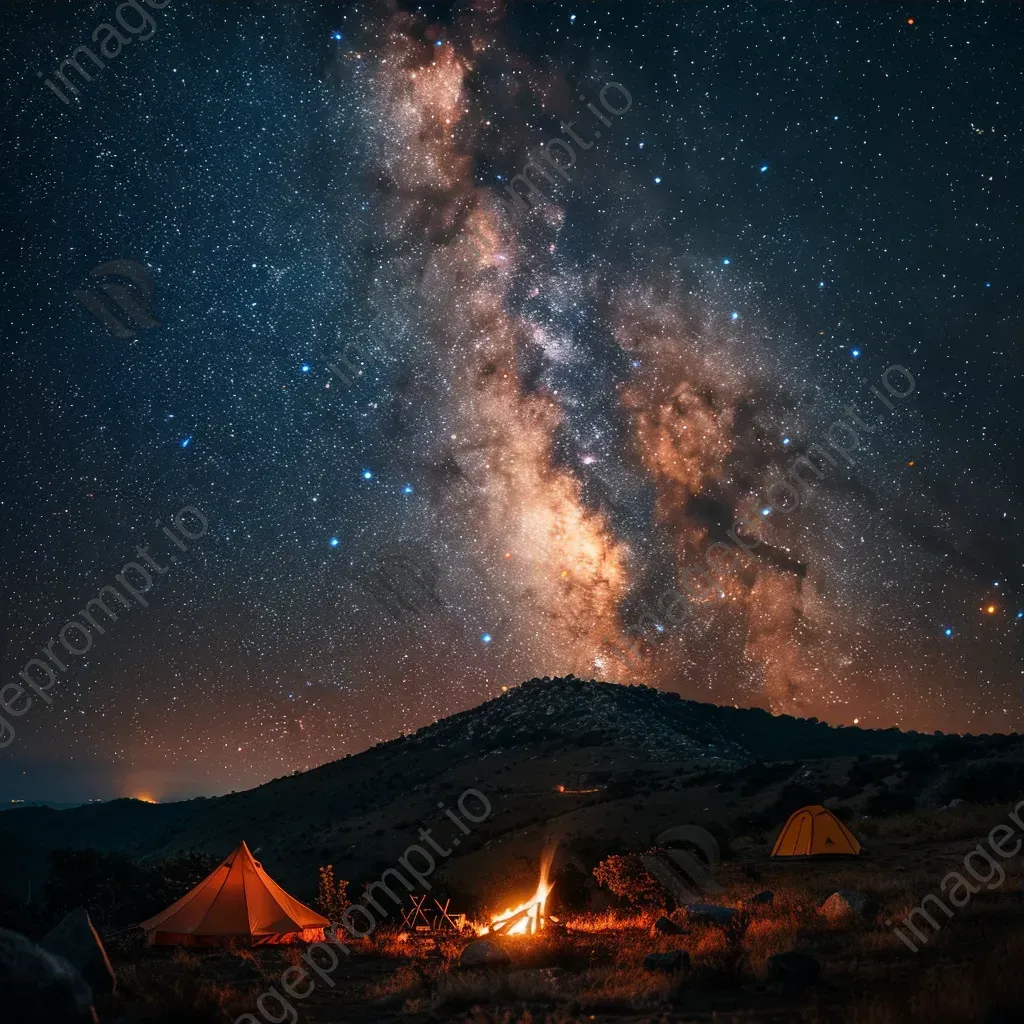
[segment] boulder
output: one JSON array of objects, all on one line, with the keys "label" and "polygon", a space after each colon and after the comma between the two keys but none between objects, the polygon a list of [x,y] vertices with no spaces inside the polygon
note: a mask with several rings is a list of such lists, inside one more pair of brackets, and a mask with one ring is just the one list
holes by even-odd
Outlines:
[{"label": "boulder", "polygon": [[752,896],[743,902],[750,905],[759,905],[772,904],[774,901],[774,893],[769,890],[764,890]]},{"label": "boulder", "polygon": [[819,913],[831,920],[841,920],[846,918],[871,916],[875,911],[875,905],[871,899],[864,894],[849,890],[840,889],[833,893],[819,908]]},{"label": "boulder", "polygon": [[0,928],[0,1002],[3,1020],[25,1024],[97,1024],[91,990],[74,968],[65,960],[46,951],[19,934]]},{"label": "boulder", "polygon": [[644,970],[668,973],[673,973],[690,966],[690,960],[688,952],[681,950],[674,950],[666,953],[652,953],[645,957],[643,964]]},{"label": "boulder", "polygon": [[733,920],[737,912],[735,909],[711,904],[692,904],[685,907],[687,919],[695,923],[708,923],[718,925],[723,927],[729,925]]},{"label": "boulder", "polygon": [[463,949],[460,960],[460,965],[464,967],[476,967],[507,966],[512,960],[502,947],[492,941],[482,939],[478,939],[471,942]]},{"label": "boulder", "polygon": [[115,990],[116,978],[101,939],[95,929],[85,908],[79,908],[67,914],[39,943],[40,947],[53,954],[63,958],[73,966],[87,983],[96,997],[107,996]]},{"label": "boulder", "polygon": [[787,988],[805,988],[817,982],[821,969],[819,961],[809,954],[794,949],[769,957],[767,964],[769,981],[783,984]]},{"label": "boulder", "polygon": [[653,937],[659,934],[672,935],[684,934],[684,929],[679,925],[667,917],[662,916],[655,921],[650,930],[650,935]]}]

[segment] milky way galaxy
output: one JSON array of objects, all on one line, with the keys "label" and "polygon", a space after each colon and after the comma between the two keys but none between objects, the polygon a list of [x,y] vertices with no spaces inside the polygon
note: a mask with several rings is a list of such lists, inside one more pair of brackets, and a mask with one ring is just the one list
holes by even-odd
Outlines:
[{"label": "milky way galaxy", "polygon": [[[62,12],[23,14],[6,45],[27,73],[8,125],[19,168],[8,187],[17,262],[5,263],[5,466],[7,470],[3,683],[12,680],[178,507],[201,506],[211,526],[202,546],[61,678],[52,707],[34,707],[0,764],[1,797],[216,793],[331,760],[473,705],[531,677],[565,675],[653,685],[693,698],[872,726],[977,731],[1020,727],[1022,588],[1015,270],[1020,261],[1017,80],[1006,57],[1015,44],[1001,11],[931,11],[911,24],[877,5],[721,9],[705,4],[570,5],[479,2],[422,9],[400,4],[167,8],[155,35],[64,109],[33,74],[76,44],[90,18]],[[115,257],[139,262],[153,276],[155,325],[118,340],[70,298],[94,267]],[[955,82],[927,73],[938,58],[960,62],[966,36],[976,41]]]}]

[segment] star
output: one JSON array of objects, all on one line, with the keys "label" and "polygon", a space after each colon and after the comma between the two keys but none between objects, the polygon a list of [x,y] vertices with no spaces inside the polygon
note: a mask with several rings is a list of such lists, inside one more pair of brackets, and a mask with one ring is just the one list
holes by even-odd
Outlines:
[{"label": "star", "polygon": [[482,633],[481,640],[484,644],[488,644],[492,642],[492,638],[491,634],[487,633]]},{"label": "star", "polygon": [[374,475],[372,471],[368,469],[364,469],[361,474],[363,479],[367,481],[372,480]]}]

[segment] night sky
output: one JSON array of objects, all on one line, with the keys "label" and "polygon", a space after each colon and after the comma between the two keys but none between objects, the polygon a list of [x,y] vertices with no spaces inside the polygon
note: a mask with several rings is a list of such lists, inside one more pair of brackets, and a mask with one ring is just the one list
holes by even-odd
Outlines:
[{"label": "night sky", "polygon": [[[145,794],[159,799],[226,792],[351,754],[547,674],[647,683],[691,697],[870,726],[977,732],[1020,729],[1024,622],[1021,441],[1022,83],[1022,7],[1011,3],[471,1],[457,5],[186,0],[121,12],[130,31],[92,33],[115,19],[116,0],[87,4],[4,4],[2,300],[2,685],[15,683],[30,658],[59,659],[49,696],[6,689],[14,735],[0,736],[0,799],[76,800]],[[97,629],[58,636],[119,573],[141,589],[139,545],[156,563],[151,590]],[[44,84],[79,44],[108,54],[68,100]],[[134,261],[154,283],[150,319],[142,283],[89,275],[111,260]],[[679,582],[716,542],[731,567],[695,586]],[[209,525],[179,549],[163,529],[187,506]],[[539,191],[513,203],[504,187],[553,138],[531,179]],[[793,506],[778,487],[802,456],[815,468]],[[647,638],[619,657],[646,606]],[[75,292],[118,314],[103,323]],[[202,529],[186,511],[178,540]],[[728,540],[737,519],[749,551]]]}]

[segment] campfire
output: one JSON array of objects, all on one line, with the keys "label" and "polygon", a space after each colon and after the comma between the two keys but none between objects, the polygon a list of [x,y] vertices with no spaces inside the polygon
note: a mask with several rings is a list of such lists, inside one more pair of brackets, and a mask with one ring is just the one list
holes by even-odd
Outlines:
[{"label": "campfire", "polygon": [[547,922],[546,908],[547,900],[554,887],[548,880],[548,874],[554,851],[542,860],[539,881],[536,891],[527,901],[514,908],[510,908],[492,917],[491,923],[487,933],[505,935],[533,935],[543,930]]}]

